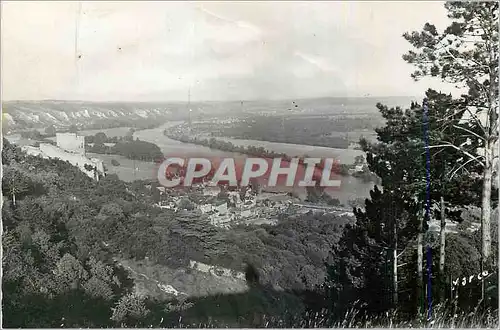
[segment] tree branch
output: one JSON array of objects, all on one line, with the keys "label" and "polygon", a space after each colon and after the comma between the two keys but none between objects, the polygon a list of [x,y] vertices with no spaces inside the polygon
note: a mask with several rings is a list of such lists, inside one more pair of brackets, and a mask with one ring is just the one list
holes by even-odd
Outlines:
[{"label": "tree branch", "polygon": [[457,125],[451,125],[454,127],[460,129],[469,133],[484,141],[486,141],[485,137],[483,137],[479,135],[476,133],[475,133],[468,129]]},{"label": "tree branch", "polygon": [[485,136],[487,135],[487,131],[485,126],[484,126],[480,120],[469,108],[470,107],[466,107],[466,109],[476,122],[478,124],[485,135]]},{"label": "tree branch", "polygon": [[474,157],[473,155],[459,147],[454,145],[450,143],[445,141],[445,144],[430,146],[426,148],[432,149],[431,148],[447,147],[451,147],[462,152],[463,154],[467,156],[471,159],[475,159],[480,165],[484,167],[485,166],[484,163],[476,159],[478,157]]},{"label": "tree branch", "polygon": [[460,166],[455,170],[452,172],[451,173],[451,174],[448,180],[451,180],[454,176],[460,169],[464,167],[469,163],[477,159],[478,158],[482,157],[483,156],[479,156],[474,159],[470,159]]},{"label": "tree branch", "polygon": [[399,258],[406,250],[408,246],[406,246],[401,253],[396,256],[396,258]]}]

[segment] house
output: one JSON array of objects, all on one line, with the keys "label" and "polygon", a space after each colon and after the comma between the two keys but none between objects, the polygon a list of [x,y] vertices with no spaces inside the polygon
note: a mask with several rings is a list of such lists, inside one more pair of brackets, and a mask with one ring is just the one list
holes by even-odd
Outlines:
[{"label": "house", "polygon": [[228,210],[228,207],[226,202],[220,204],[215,206],[214,209],[219,215],[223,215],[227,214]]},{"label": "house", "polygon": [[233,217],[235,216],[226,214],[222,215],[215,213],[217,214],[214,214],[210,215],[209,219],[211,224],[218,227],[228,228],[229,227],[229,223],[235,218]]},{"label": "house", "polygon": [[256,206],[256,200],[254,199],[247,199],[249,200],[245,200],[242,206],[242,208],[248,209],[246,208],[252,208]]},{"label": "house", "polygon": [[217,196],[220,192],[220,188],[218,187],[213,187],[207,186],[209,187],[204,187],[203,194],[205,196]]},{"label": "house", "polygon": [[156,204],[159,208],[164,209],[168,209],[172,210],[177,211],[177,207],[175,203],[173,202],[161,202]]},{"label": "house", "polygon": [[203,214],[208,213],[214,210],[214,208],[212,204],[203,204],[205,205],[200,205],[199,208],[202,213]]},{"label": "house", "polygon": [[350,142],[348,146],[348,149],[352,149],[357,150],[361,149],[361,147],[359,143],[355,142]]},{"label": "house", "polygon": [[237,205],[241,204],[241,200],[239,192],[229,191],[228,193],[229,197],[228,195],[229,200],[233,202],[236,206]]},{"label": "house", "polygon": [[160,192],[160,194],[165,194],[166,190],[166,188],[162,186],[158,186],[156,187]]},{"label": "house", "polygon": [[245,210],[241,211],[240,216],[240,217],[245,218],[251,217],[253,214],[252,210],[248,209],[249,210]]},{"label": "house", "polygon": [[363,164],[358,164],[360,165],[356,165],[354,171],[357,172],[363,172],[365,167],[365,165]]}]

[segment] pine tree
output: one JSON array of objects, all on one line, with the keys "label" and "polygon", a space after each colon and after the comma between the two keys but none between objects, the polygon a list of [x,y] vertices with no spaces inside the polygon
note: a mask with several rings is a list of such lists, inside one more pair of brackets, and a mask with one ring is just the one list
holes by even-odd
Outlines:
[{"label": "pine tree", "polygon": [[365,209],[355,208],[356,223],[346,226],[344,233],[338,245],[334,247],[335,262],[328,266],[330,294],[336,302],[333,312],[340,313],[345,312],[344,308],[349,307],[358,300],[362,303],[355,307],[370,312],[382,312],[398,306],[398,260],[402,251],[397,246],[406,246],[409,240],[413,238],[414,229],[409,229],[415,223],[414,212],[408,212],[409,208],[395,191],[381,190],[376,185],[370,193],[370,199],[365,200]]},{"label": "pine tree", "polygon": [[441,138],[431,148],[452,148],[462,153],[456,160],[461,167],[474,162],[481,167],[480,172],[483,178],[481,204],[482,250],[483,268],[491,253],[491,232],[490,228],[493,162],[497,159],[498,123],[498,1],[490,2],[448,2],[445,6],[448,12],[448,17],[454,21],[440,34],[433,24],[426,23],[421,32],[404,33],[404,37],[415,49],[404,55],[403,59],[417,67],[412,77],[417,80],[426,76],[438,77],[442,80],[458,87],[468,87],[468,95],[463,95],[461,106],[450,106],[442,118],[445,123],[448,117],[460,116],[463,122],[451,125],[458,135],[467,136],[473,144],[459,143]]}]

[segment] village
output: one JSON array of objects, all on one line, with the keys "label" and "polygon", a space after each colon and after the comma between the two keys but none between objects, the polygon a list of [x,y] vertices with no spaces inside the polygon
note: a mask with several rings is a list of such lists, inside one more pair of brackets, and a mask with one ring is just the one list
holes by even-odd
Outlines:
[{"label": "village", "polygon": [[286,193],[257,192],[248,187],[243,187],[236,190],[221,186],[212,187],[208,182],[203,182],[190,187],[187,196],[184,191],[181,193],[175,189],[170,189],[163,187],[156,187],[160,192],[160,201],[156,203],[156,206],[163,209],[170,209],[177,213],[188,212],[198,215],[202,219],[207,220],[211,225],[223,228],[229,228],[232,226],[242,224],[274,224],[278,221],[279,215],[291,210],[294,201],[298,201]]},{"label": "village", "polygon": [[214,186],[208,181],[195,184],[191,187],[182,189],[171,189],[160,186],[153,188],[150,184],[147,188],[159,190],[159,199],[155,205],[159,208],[172,210],[177,213],[190,214],[206,221],[214,226],[227,229],[237,225],[255,225],[266,224],[275,225],[281,217],[288,215],[294,215],[313,212],[333,213],[344,216],[353,216],[352,210],[341,207],[335,206],[306,203],[300,198],[291,192],[283,192],[268,190],[261,187],[257,189],[249,186],[243,187]]}]

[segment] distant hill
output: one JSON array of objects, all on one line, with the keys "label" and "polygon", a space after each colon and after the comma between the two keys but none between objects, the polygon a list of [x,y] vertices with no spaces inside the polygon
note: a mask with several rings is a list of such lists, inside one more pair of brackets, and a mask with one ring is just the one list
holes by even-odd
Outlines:
[{"label": "distant hill", "polygon": [[147,120],[156,121],[170,117],[176,112],[185,108],[185,106],[177,104],[143,103],[95,102],[46,100],[44,101],[15,101],[3,102],[3,110],[2,123],[4,130],[11,131],[35,128],[42,128],[52,125],[59,127],[66,127],[74,124],[75,125],[87,128],[106,128],[120,125],[125,126],[134,122]]}]

